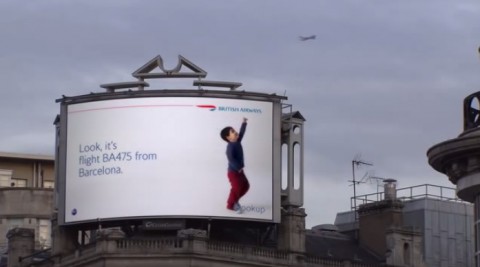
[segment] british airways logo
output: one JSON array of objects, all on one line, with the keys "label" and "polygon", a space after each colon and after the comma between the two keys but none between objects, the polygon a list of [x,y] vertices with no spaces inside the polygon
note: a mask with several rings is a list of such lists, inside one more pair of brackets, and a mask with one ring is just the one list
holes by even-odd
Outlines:
[{"label": "british airways logo", "polygon": [[258,108],[237,107],[231,106],[218,106],[218,107],[214,105],[197,105],[197,107],[202,108],[210,109],[210,111],[227,112],[232,112],[251,113],[256,113],[261,114],[262,112],[262,110]]},{"label": "british airways logo", "polygon": [[217,107],[214,105],[197,105],[197,107],[201,108],[210,109],[210,111],[215,111]]}]

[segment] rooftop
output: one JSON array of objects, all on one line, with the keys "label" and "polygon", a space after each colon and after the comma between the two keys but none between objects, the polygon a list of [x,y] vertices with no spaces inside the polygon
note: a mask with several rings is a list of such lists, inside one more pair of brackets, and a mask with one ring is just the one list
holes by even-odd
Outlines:
[{"label": "rooftop", "polygon": [[13,153],[8,152],[0,152],[0,158],[9,158],[22,159],[41,160],[54,161],[54,156],[50,155],[34,154]]}]

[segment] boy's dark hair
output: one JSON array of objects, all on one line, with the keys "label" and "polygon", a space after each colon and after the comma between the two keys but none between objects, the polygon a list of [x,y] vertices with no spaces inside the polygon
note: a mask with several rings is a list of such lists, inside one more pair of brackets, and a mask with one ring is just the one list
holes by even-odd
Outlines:
[{"label": "boy's dark hair", "polygon": [[224,128],[223,128],[220,133],[221,138],[225,141],[228,142],[229,142],[227,138],[227,137],[230,133],[230,131],[234,128],[229,126],[228,126]]}]

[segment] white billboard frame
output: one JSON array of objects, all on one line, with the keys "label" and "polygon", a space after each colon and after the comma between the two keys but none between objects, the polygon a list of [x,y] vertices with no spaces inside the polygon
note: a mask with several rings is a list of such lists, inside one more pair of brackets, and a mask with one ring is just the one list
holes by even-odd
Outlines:
[{"label": "white billboard frame", "polygon": [[[58,167],[57,190],[58,196],[56,201],[59,213],[59,224],[63,225],[87,223],[102,221],[110,221],[159,218],[197,218],[220,219],[245,220],[280,223],[280,189],[281,153],[280,149],[281,145],[280,127],[281,123],[281,101],[283,97],[254,93],[217,91],[213,92],[200,92],[192,90],[153,90],[136,92],[101,94],[94,96],[89,95],[60,99],[61,105],[61,112],[57,126],[59,131],[57,143],[58,147],[58,154],[57,159]],[[106,103],[111,104],[122,104],[128,103],[139,106],[139,101],[145,105],[145,108],[158,100],[162,103],[156,105],[164,105],[167,99],[178,100],[184,104],[189,101],[200,111],[209,114],[234,114],[238,120],[228,123],[225,121],[214,127],[210,134],[216,133],[215,138],[222,147],[221,150],[218,146],[214,152],[224,158],[220,167],[224,175],[220,178],[229,186],[226,171],[227,162],[226,164],[225,149],[226,143],[221,140],[218,130],[220,126],[225,126],[230,125],[239,130],[241,122],[240,118],[250,116],[245,137],[245,143],[254,141],[255,132],[255,123],[251,121],[258,114],[264,112],[269,112],[270,120],[270,145],[268,146],[271,160],[267,163],[271,166],[269,173],[271,177],[270,187],[271,191],[266,193],[263,189],[263,195],[269,196],[271,205],[254,205],[247,201],[249,203],[241,203],[244,207],[244,212],[240,214],[233,213],[225,208],[226,202],[221,203],[223,212],[204,212],[200,211],[197,213],[188,212],[184,213],[166,212],[150,212],[146,211],[137,213],[131,213],[132,207],[126,207],[128,203],[124,202],[119,205],[120,209],[126,209],[130,211],[126,213],[118,212],[109,213],[103,216],[103,211],[107,211],[107,208],[98,213],[93,213],[79,219],[72,219],[72,213],[76,216],[90,207],[94,207],[92,203],[88,204],[80,209],[76,209],[70,204],[72,189],[79,184],[69,184],[72,180],[72,168],[80,172],[78,166],[87,167],[88,161],[103,161],[97,156],[104,157],[91,152],[96,152],[99,148],[106,149],[105,138],[101,138],[96,141],[85,142],[82,147],[78,147],[78,151],[83,151],[84,155],[74,154],[70,153],[72,149],[72,143],[68,149],[69,142],[68,138],[73,139],[72,135],[68,136],[69,122],[73,121],[72,116],[69,112],[75,111],[75,107],[84,107],[96,109],[101,109]],[[102,177],[111,176],[108,180],[113,181],[115,178],[114,172],[119,171],[113,166],[104,166],[97,165],[93,170],[84,168],[84,175],[85,180],[95,177],[104,176]],[[106,186],[103,182],[99,185],[94,182],[89,185],[79,190],[89,199],[96,199],[91,194],[98,196]],[[244,144],[246,162],[247,178],[255,183],[255,176],[249,173],[249,169],[253,162],[247,162],[255,156],[249,155],[252,151],[251,145]],[[127,157],[136,158],[139,154],[132,154],[142,150],[129,148],[127,152],[131,152],[131,155],[125,154],[119,157]],[[245,196],[244,200],[248,200],[249,193],[254,195],[259,194],[259,191],[255,192],[252,185],[252,190]],[[77,166],[72,167],[72,160],[69,161],[67,156],[75,158]],[[268,216],[251,216],[255,213],[268,213]],[[156,154],[143,148],[146,156]],[[88,188],[98,191],[88,193],[83,189]],[[139,165],[135,166],[130,166],[130,170],[140,169]],[[118,168],[125,170],[126,165],[119,165]],[[88,111],[81,112],[76,110],[77,115]],[[142,109],[142,107],[137,107],[135,112]],[[219,158],[216,154],[216,162],[218,163]],[[118,199],[118,194],[111,196]],[[114,146],[115,140],[109,145]],[[121,111],[122,114],[129,114],[124,111]],[[215,106],[215,110],[208,106]],[[264,107],[271,107],[268,111]],[[134,186],[128,189],[135,190]],[[239,103],[243,103],[248,105],[239,105]],[[126,120],[132,122],[131,118]],[[111,174],[106,175],[107,171]],[[114,157],[118,157],[117,153]],[[220,176],[217,172],[216,176]],[[137,196],[141,196],[138,192]],[[81,202],[77,203],[81,206]]]}]

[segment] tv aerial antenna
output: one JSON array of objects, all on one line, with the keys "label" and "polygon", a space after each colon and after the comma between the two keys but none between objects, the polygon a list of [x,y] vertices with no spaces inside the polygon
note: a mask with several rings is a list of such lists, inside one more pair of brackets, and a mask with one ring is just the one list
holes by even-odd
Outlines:
[{"label": "tv aerial antenna", "polygon": [[381,200],[380,199],[379,197],[380,195],[379,188],[381,187],[385,180],[387,180],[390,178],[386,178],[375,176],[370,176],[369,179],[370,181],[375,180],[376,184],[376,191],[377,201]]},{"label": "tv aerial antenna", "polygon": [[354,197],[353,196],[354,202],[354,207],[355,221],[357,221],[357,214],[356,193],[356,186],[361,183],[365,183],[366,177],[368,177],[368,172],[363,176],[361,180],[356,180],[355,171],[356,168],[358,168],[363,165],[369,166],[373,166],[373,163],[368,162],[361,159],[361,155],[357,154],[352,161],[352,180],[348,180],[353,184],[350,185],[353,185]]}]

